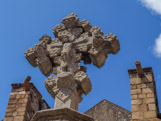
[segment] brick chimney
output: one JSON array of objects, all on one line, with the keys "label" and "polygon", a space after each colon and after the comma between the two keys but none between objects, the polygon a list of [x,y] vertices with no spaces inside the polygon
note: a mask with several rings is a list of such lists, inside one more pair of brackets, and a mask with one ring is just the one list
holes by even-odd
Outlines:
[{"label": "brick chimney", "polygon": [[44,109],[48,109],[49,107],[47,103],[43,100],[41,95],[34,85],[32,83],[24,82],[25,83],[20,83],[12,84],[12,91],[11,91],[9,100],[8,105],[6,112],[5,117],[3,121],[30,121],[34,114],[38,111]]},{"label": "brick chimney", "polygon": [[142,68],[141,65],[142,64],[138,61],[136,61],[136,69],[132,69],[128,70],[129,76],[130,76],[131,94],[132,113],[132,120],[130,121],[161,121],[157,118],[159,114],[159,109],[158,104],[157,95],[155,82],[152,69],[151,67],[146,68]]}]

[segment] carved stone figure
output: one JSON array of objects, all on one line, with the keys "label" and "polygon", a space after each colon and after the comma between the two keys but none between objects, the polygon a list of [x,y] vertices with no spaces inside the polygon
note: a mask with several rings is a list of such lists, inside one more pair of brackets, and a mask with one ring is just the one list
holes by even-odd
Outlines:
[{"label": "carved stone figure", "polygon": [[40,38],[40,43],[36,44],[34,48],[30,48],[25,51],[25,56],[29,63],[34,67],[38,66],[40,70],[44,75],[48,77],[52,73],[58,76],[52,76],[45,80],[45,83],[47,90],[55,100],[55,108],[62,108],[66,107],[78,110],[78,105],[82,98],[82,94],[86,95],[91,91],[92,87],[90,80],[86,72],[86,67],[80,65],[81,60],[86,64],[90,64],[92,63],[99,68],[103,66],[106,60],[108,54],[116,54],[120,49],[119,41],[116,37],[116,35],[112,34],[104,35],[100,28],[96,26],[92,27],[88,21],[84,20],[80,21],[76,14],[72,13],[66,17],[62,19],[62,25],[57,25],[53,28],[53,32],[56,38],[52,39],[47,34]]}]

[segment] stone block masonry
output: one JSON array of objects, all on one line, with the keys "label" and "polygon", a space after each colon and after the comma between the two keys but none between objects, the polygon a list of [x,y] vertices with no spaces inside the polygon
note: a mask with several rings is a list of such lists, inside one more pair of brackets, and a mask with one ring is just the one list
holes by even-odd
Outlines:
[{"label": "stone block masonry", "polygon": [[12,90],[11,92],[5,117],[3,121],[30,121],[33,116],[37,111],[45,109],[49,109],[50,108],[47,103],[43,100],[41,95],[32,83],[29,83],[28,86],[28,90],[25,91],[25,84],[21,83],[15,83],[17,84],[12,84]]},{"label": "stone block masonry", "polygon": [[93,107],[89,109],[89,110],[85,112],[85,114],[90,116],[96,121],[130,121],[131,119],[131,112],[111,102],[106,100],[103,100],[97,104]]},{"label": "stone block masonry", "polygon": [[130,78],[131,91],[131,95],[132,113],[132,120],[130,121],[160,121],[160,119],[158,119],[159,111],[157,95],[155,82],[153,74],[152,69],[151,67],[145,68],[142,69],[139,61],[137,61],[136,64],[136,69],[132,69],[128,70]]}]

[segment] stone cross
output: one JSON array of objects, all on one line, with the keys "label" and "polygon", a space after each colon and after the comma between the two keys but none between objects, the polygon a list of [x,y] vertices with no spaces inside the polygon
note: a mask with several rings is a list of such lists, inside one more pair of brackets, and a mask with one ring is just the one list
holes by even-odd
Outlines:
[{"label": "stone cross", "polygon": [[92,27],[88,21],[84,20],[80,21],[76,14],[72,13],[66,17],[62,19],[62,25],[57,25],[53,28],[53,32],[56,38],[52,39],[47,35],[45,35],[40,38],[40,43],[36,44],[34,48],[30,48],[25,51],[25,56],[29,63],[34,67],[38,66],[40,70],[44,75],[48,77],[52,73],[58,76],[52,76],[45,80],[45,85],[47,90],[50,94],[55,100],[55,109],[60,108],[65,108],[63,107],[71,108],[78,111],[78,105],[82,99],[82,94],[87,95],[91,90],[92,86],[89,78],[86,72],[86,67],[80,65],[81,60],[86,64],[90,64],[92,63],[99,68],[103,66],[106,60],[108,54],[116,54],[120,49],[120,45],[118,40],[114,34],[109,33],[108,35],[104,35],[100,28],[96,26]]}]

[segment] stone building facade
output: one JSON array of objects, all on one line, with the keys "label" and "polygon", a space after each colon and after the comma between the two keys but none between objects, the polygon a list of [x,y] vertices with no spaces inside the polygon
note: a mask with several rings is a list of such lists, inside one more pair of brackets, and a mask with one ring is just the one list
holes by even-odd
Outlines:
[{"label": "stone building facade", "polygon": [[[86,114],[86,115],[82,115],[85,120],[80,120],[83,121],[89,121],[87,115],[94,119],[94,121],[161,121],[161,115],[159,109],[157,95],[156,87],[152,69],[151,67],[146,68],[142,68],[140,63],[138,61],[136,64],[136,69],[132,69],[128,70],[129,75],[130,77],[131,93],[131,97],[132,113],[129,111],[125,109],[106,100],[104,100],[97,104],[93,107],[84,113]],[[36,119],[42,111],[47,112],[50,110],[44,110],[50,108],[47,103],[43,100],[41,95],[34,85],[31,83],[29,83],[27,89],[25,85],[25,83],[19,83],[15,84],[12,84],[12,89],[9,100],[8,105],[6,112],[6,114],[3,121],[30,121],[35,113],[38,112],[37,115]],[[67,109],[63,109],[64,113],[64,117],[66,113],[69,117],[71,115],[77,116],[77,119],[79,119],[79,112],[72,110]],[[56,115],[60,113],[59,110],[54,111],[53,109],[53,114]],[[34,121],[38,121],[40,120],[34,119]],[[57,120],[51,120],[54,121],[59,121]],[[78,121],[76,120],[70,120],[73,121]]]},{"label": "stone building facade", "polygon": [[[50,108],[44,99],[42,99],[42,97],[40,93],[33,84],[34,83],[29,83],[29,87],[28,91],[25,91],[24,87],[24,83],[15,83],[17,84],[12,84],[12,89],[9,100],[8,105],[6,112],[6,114],[3,121],[30,121],[36,112],[40,112]],[[93,107],[87,111],[86,110],[85,114],[90,116],[90,117],[94,118],[95,121],[130,121],[131,117],[131,112],[125,109],[106,100],[102,100],[101,102],[97,104]],[[67,113],[71,114],[72,115],[74,114],[76,118],[77,114],[79,118],[79,116],[78,112],[73,110],[73,111],[66,109],[64,109],[64,114]],[[55,111],[57,112],[53,112],[55,115],[55,113],[59,114],[59,110]],[[87,119],[89,118],[84,115],[83,119]]]},{"label": "stone building facade", "polygon": [[28,89],[26,92],[24,86],[26,84],[22,83],[15,83],[17,84],[12,84],[12,89],[9,100],[8,105],[6,112],[5,117],[3,121],[30,121],[33,116],[37,111],[45,109],[49,109],[50,107],[48,105],[45,100],[43,100],[41,95],[35,86],[31,83],[28,84]]}]

